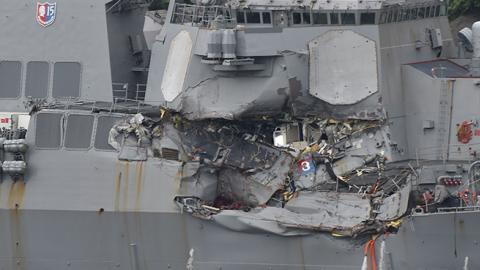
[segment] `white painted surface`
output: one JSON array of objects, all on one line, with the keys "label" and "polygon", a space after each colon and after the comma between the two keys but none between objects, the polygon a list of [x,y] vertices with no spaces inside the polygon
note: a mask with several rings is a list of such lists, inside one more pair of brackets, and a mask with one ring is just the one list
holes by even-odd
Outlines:
[{"label": "white painted surface", "polygon": [[475,22],[472,27],[472,40],[474,52],[474,58],[480,58],[480,22]]},{"label": "white painted surface", "polygon": [[166,67],[164,71],[161,89],[165,100],[169,102],[172,101],[181,93],[190,60],[192,45],[192,39],[187,31],[180,31],[173,39],[170,45],[169,53],[167,58]]},{"label": "white painted surface", "polygon": [[325,33],[312,40],[309,42],[310,60],[310,88],[309,90],[312,95],[331,104],[338,105],[344,105],[357,103],[374,93],[378,91],[377,59],[375,42],[350,30],[333,30]]},{"label": "white painted surface", "polygon": [[0,128],[11,128],[12,120],[12,115],[17,114],[19,115],[19,119],[18,117],[19,122],[18,127],[21,127],[27,129],[29,124],[30,116],[27,114],[22,114],[7,112],[0,112]]}]

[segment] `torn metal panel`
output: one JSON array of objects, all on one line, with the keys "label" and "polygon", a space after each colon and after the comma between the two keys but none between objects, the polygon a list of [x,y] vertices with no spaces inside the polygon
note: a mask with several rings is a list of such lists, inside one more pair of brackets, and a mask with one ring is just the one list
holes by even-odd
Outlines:
[{"label": "torn metal panel", "polygon": [[286,154],[281,156],[279,160],[270,168],[265,170],[260,170],[254,173],[242,173],[236,170],[229,168],[222,169],[219,173],[219,186],[218,190],[221,195],[230,199],[241,202],[244,204],[251,206],[265,205],[270,199],[276,191],[283,188],[292,162],[292,158]]},{"label": "torn metal panel", "polygon": [[[284,236],[292,236],[307,235],[313,232],[306,229],[298,228],[284,224],[275,219],[275,216],[286,216],[288,211],[281,208],[274,208],[270,207],[265,209],[261,208],[253,209],[249,212],[238,211],[234,210],[225,210],[216,215],[212,218],[216,223],[229,229],[235,231],[254,233],[264,233],[266,232]],[[292,217],[293,224],[297,224]]]},{"label": "torn metal panel", "polygon": [[370,200],[358,194],[354,193],[322,192],[299,192],[299,194],[292,199],[286,204],[285,209],[301,215],[307,214],[312,216],[322,226],[334,228],[352,228],[370,219],[371,211]]},{"label": "torn metal panel", "polygon": [[183,165],[182,172],[182,177],[179,190],[177,195],[184,196],[190,196],[200,198],[206,201],[214,201],[217,195],[217,183],[218,179],[217,172],[211,168],[201,167],[198,162],[188,162]]},{"label": "torn metal panel", "polygon": [[127,145],[123,144],[121,148],[118,158],[120,160],[139,161],[143,161],[147,160],[147,148],[142,146],[135,146]]},{"label": "torn metal panel", "polygon": [[370,201],[367,199],[363,199],[356,194],[324,193],[305,193],[299,194],[297,198],[291,200],[285,208],[270,207],[253,209],[248,212],[229,210],[223,211],[212,217],[215,222],[232,230],[249,232],[262,231],[285,236],[302,235],[317,231],[334,232],[352,236],[362,228],[363,223],[370,219]]},{"label": "torn metal panel", "polygon": [[398,219],[404,215],[407,212],[409,199],[409,195],[411,191],[411,184],[407,184],[398,192],[386,198],[381,205],[379,211],[378,209],[379,214],[377,215],[376,219],[384,221],[389,221]]}]

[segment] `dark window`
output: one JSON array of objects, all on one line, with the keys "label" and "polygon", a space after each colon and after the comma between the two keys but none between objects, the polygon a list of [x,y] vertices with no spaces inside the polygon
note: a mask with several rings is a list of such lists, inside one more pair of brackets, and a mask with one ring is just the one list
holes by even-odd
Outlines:
[{"label": "dark window", "polygon": [[339,24],[339,18],[338,13],[330,13],[330,24],[335,25]]},{"label": "dark window", "polygon": [[303,24],[311,24],[310,13],[303,13]]},{"label": "dark window", "polygon": [[35,98],[47,98],[48,87],[49,69],[49,64],[46,62],[29,62],[27,65],[27,69],[25,89],[25,96]]},{"label": "dark window", "polygon": [[322,25],[328,24],[328,20],[327,15],[326,13],[313,13],[313,23],[316,24],[324,24]]},{"label": "dark window", "polygon": [[257,24],[261,23],[260,14],[259,12],[247,12],[246,15],[246,19],[247,23]]},{"label": "dark window", "polygon": [[405,10],[401,9],[399,11],[398,9],[397,22],[400,22],[404,20],[404,14]]},{"label": "dark window", "polygon": [[398,21],[398,17],[399,11],[397,10],[393,10],[392,21],[393,22],[394,22]]},{"label": "dark window", "polygon": [[381,13],[380,18],[380,24],[383,24],[387,22],[388,12],[385,11]]},{"label": "dark window", "polygon": [[403,15],[403,21],[405,21],[409,20],[410,13],[410,9],[405,9]]},{"label": "dark window", "polygon": [[17,61],[0,61],[0,98],[17,98],[20,96],[21,86],[21,63]]},{"label": "dark window", "polygon": [[419,8],[417,16],[420,20],[421,19],[425,17],[425,8],[423,7],[421,8]]},{"label": "dark window", "polygon": [[64,144],[66,148],[77,149],[87,149],[90,147],[91,139],[93,128],[94,117],[91,115],[72,115],[74,114],[68,116],[67,127],[66,129],[65,142]]},{"label": "dark window", "polygon": [[268,12],[263,12],[262,14],[263,24],[271,24],[271,14]]},{"label": "dark window", "polygon": [[355,19],[355,13],[342,13],[341,16],[342,24],[345,25],[352,25],[356,24]]},{"label": "dark window", "polygon": [[375,24],[375,13],[361,13],[360,24],[364,25],[367,24]]},{"label": "dark window", "polygon": [[388,14],[387,23],[391,23],[393,18],[393,12],[391,9]]},{"label": "dark window", "polygon": [[292,20],[293,24],[301,24],[301,13],[298,13],[296,12],[292,14]]},{"label": "dark window", "polygon": [[430,17],[430,7],[426,7],[425,12],[425,16],[426,18]]},{"label": "dark window", "polygon": [[440,16],[444,16],[447,15],[447,9],[445,5],[441,5],[440,8]]},{"label": "dark window", "polygon": [[237,11],[236,17],[237,19],[237,23],[245,23],[244,12],[240,11]]},{"label": "dark window", "polygon": [[61,124],[62,114],[56,113],[39,113],[36,117],[36,122],[35,129],[36,127],[35,138],[35,143],[36,147],[41,148],[58,149],[61,143]]},{"label": "dark window", "polygon": [[53,84],[52,93],[53,98],[76,98],[80,96],[80,77],[81,67],[79,63],[71,62],[57,62],[54,66]]},{"label": "dark window", "polygon": [[436,6],[435,9],[435,15],[437,18],[440,14],[440,6]]},{"label": "dark window", "polygon": [[417,10],[418,9],[415,8],[411,9],[410,16],[411,20],[413,20],[417,19]]},{"label": "dark window", "polygon": [[121,120],[121,118],[117,116],[100,116],[98,118],[96,130],[95,139],[94,145],[96,149],[103,150],[115,150],[110,145],[108,142],[109,134],[111,129],[115,124]]}]

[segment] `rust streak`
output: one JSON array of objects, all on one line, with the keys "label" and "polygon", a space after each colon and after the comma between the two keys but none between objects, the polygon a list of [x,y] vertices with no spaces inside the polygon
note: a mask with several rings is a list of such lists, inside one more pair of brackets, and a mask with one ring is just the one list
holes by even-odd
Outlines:
[{"label": "rust streak", "polygon": [[136,191],[135,206],[135,210],[139,210],[140,208],[140,203],[142,187],[142,183],[143,165],[143,161],[142,163],[141,161],[137,163],[136,168],[135,183],[136,181]]},{"label": "rust streak", "polygon": [[129,161],[125,162],[124,175],[125,175],[124,179],[125,179],[124,187],[123,202],[123,206],[122,210],[125,211],[129,210],[128,209],[128,201],[129,183]]},{"label": "rust streak", "polygon": [[18,209],[22,207],[23,206],[23,202],[25,190],[26,188],[26,184],[24,180],[17,180],[19,181],[12,182],[9,193],[8,202],[8,207],[11,209]]},{"label": "rust streak", "polygon": [[115,167],[117,167],[116,171],[115,186],[115,196],[114,209],[115,211],[119,211],[120,193],[121,182],[122,174],[123,173],[118,170],[118,166]]},{"label": "rust streak", "polygon": [[26,182],[22,179],[11,183],[8,199],[8,205],[10,209],[10,230],[12,245],[13,256],[14,256],[16,263],[14,266],[14,269],[23,269],[23,263],[22,261],[25,257],[23,251],[23,246],[21,230],[22,230],[21,221],[21,212],[20,210],[23,206],[23,202],[26,186]]}]

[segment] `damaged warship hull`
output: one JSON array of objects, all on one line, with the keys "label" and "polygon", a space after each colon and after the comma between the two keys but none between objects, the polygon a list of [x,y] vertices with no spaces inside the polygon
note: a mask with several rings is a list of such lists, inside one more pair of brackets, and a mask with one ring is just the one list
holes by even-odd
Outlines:
[{"label": "damaged warship hull", "polygon": [[[265,234],[249,234],[232,231],[206,221],[178,213],[138,212],[106,212],[100,215],[95,211],[25,210],[18,216],[10,210],[1,210],[1,216],[4,221],[1,232],[3,241],[10,244],[1,246],[5,256],[0,262],[3,269],[116,269],[185,269],[189,250],[194,247],[194,269],[361,269],[364,249],[362,244],[352,244],[351,240],[333,238],[323,234],[285,238],[280,236]],[[444,215],[432,217],[415,217],[405,223],[397,234],[387,236],[385,259],[392,269],[461,269],[465,264],[465,256],[469,258],[469,266],[474,269],[479,266],[475,261],[478,244],[474,239],[478,239],[475,226],[477,219],[474,213],[463,213],[456,215]],[[432,222],[439,222],[434,233],[431,229]],[[380,248],[380,240],[376,247]]]},{"label": "damaged warship hull", "polygon": [[0,0],[7,15],[0,18],[0,90],[0,110],[10,116],[0,118],[0,269],[188,269],[390,269],[478,269],[480,198],[477,194],[480,180],[480,123],[479,97],[480,59],[480,22],[459,32],[460,48],[449,31],[446,1],[438,0],[325,1],[227,0],[169,1],[168,10],[158,10],[157,1],[138,0],[59,0],[51,3]]}]

